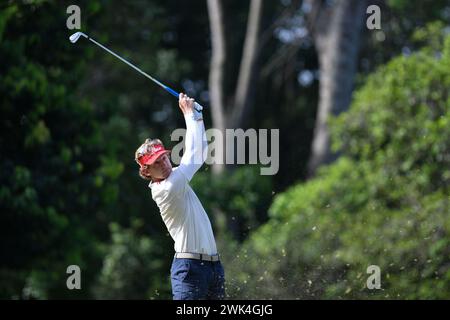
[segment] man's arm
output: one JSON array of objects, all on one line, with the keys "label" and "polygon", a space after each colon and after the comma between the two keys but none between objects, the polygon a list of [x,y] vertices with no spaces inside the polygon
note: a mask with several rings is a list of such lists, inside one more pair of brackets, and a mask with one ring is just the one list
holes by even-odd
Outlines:
[{"label": "man's arm", "polygon": [[204,124],[202,114],[194,109],[194,100],[181,93],[179,101],[179,105],[184,115],[187,130],[185,140],[185,149],[179,167],[185,175],[189,182],[194,175],[200,168],[206,160],[207,152],[207,142]]}]

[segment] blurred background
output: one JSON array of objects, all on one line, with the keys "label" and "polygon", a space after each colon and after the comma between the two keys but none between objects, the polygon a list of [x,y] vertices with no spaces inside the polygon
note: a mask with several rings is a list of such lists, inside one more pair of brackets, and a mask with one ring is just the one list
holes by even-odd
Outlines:
[{"label": "blurred background", "polygon": [[[450,170],[450,5],[449,1],[358,0],[251,0],[53,1],[2,1],[0,8],[0,182],[0,299],[171,299],[169,268],[173,257],[173,244],[145,181],[139,178],[133,152],[146,137],[158,137],[171,148],[170,133],[185,126],[175,98],[83,38],[75,46],[67,39],[74,31],[66,27],[68,5],[77,4],[81,10],[81,30],[131,61],[175,90],[185,92],[207,107],[204,112],[206,128],[280,129],[280,169],[275,176],[261,176],[258,165],[204,165],[191,182],[210,217],[225,267],[228,299],[450,299],[450,219],[449,192]],[[78,265],[81,269],[81,290],[67,290],[67,266]],[[381,272],[381,289],[369,290],[366,285],[369,265],[379,265]],[[369,30],[367,6],[375,4],[381,9],[381,29]]]}]

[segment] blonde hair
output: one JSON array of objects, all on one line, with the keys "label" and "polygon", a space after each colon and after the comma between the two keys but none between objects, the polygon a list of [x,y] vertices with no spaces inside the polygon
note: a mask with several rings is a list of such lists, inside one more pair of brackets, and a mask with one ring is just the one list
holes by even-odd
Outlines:
[{"label": "blonde hair", "polygon": [[147,138],[141,146],[136,150],[135,155],[135,160],[139,165],[140,166],[139,171],[139,176],[143,179],[147,180],[152,181],[152,180],[151,176],[144,173],[145,166],[141,166],[138,161],[138,158],[144,154],[151,151],[152,147],[159,144],[164,146],[161,140],[157,139],[153,139]]}]

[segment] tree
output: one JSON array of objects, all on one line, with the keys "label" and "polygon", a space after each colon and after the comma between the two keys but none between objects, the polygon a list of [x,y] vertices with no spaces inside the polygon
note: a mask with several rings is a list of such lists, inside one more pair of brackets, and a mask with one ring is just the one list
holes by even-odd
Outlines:
[{"label": "tree", "polygon": [[[59,15],[60,9],[57,5],[46,2],[32,2],[26,3],[12,3],[1,9],[0,48],[0,59],[9,62],[1,65],[0,102],[2,114],[1,125],[0,152],[2,156],[0,180],[0,222],[2,238],[1,244],[0,291],[3,298],[88,297],[88,291],[79,292],[67,290],[65,286],[67,265],[78,264],[83,271],[84,281],[90,282],[95,276],[94,269],[84,269],[88,264],[93,267],[101,261],[97,249],[98,243],[107,239],[107,214],[116,198],[117,190],[116,179],[121,173],[122,167],[102,134],[92,106],[89,102],[76,96],[74,91],[85,67],[78,57],[89,52],[80,48],[74,49],[68,41],[66,31],[59,26],[65,25],[65,15]],[[86,14],[95,14],[95,9],[87,10]],[[45,40],[50,33],[53,37],[51,42]],[[46,12],[41,15],[35,12]]]},{"label": "tree", "polygon": [[329,163],[333,160],[330,150],[330,137],[327,121],[331,115],[337,115],[347,109],[350,105],[354,83],[354,78],[357,70],[358,52],[360,44],[360,37],[366,6],[366,1],[356,0],[340,0],[331,2],[327,1],[306,1],[312,9],[308,16],[310,21],[309,26],[318,53],[320,68],[320,95],[312,146],[312,151],[309,162],[309,175],[313,175],[319,165]]},{"label": "tree", "polygon": [[[138,176],[133,158],[136,145],[150,134],[169,130],[159,122],[155,131],[148,130],[149,124],[142,120],[150,117],[149,105],[157,105],[162,100],[160,91],[138,77],[122,80],[130,71],[119,63],[111,68],[109,57],[94,46],[81,42],[75,46],[67,40],[71,32],[65,29],[65,8],[58,3],[32,1],[25,3],[11,3],[1,8],[0,55],[3,61],[9,61],[0,67],[0,104],[2,112],[0,147],[2,158],[0,179],[1,215],[2,236],[0,278],[2,298],[54,298],[91,297],[91,287],[100,273],[105,252],[100,249],[110,241],[111,233],[108,227],[111,221],[127,227],[135,217],[141,217],[145,223],[144,229],[161,248],[170,248],[172,244],[168,239],[157,208],[152,202],[145,184]],[[117,23],[139,23],[132,16],[139,13],[143,18],[158,17],[161,11],[145,3],[146,12],[132,4],[122,6],[123,11],[101,6],[99,1],[91,1],[81,6],[83,19],[93,32],[87,32],[110,47],[105,34],[117,36]],[[72,264],[80,265],[84,291],[66,290],[66,267]],[[180,72],[186,69],[169,64],[177,58],[166,48],[154,53],[146,62],[151,65],[170,66]],[[163,34],[156,27],[161,19],[153,21],[153,32],[147,44],[151,51],[159,42]],[[149,292],[158,288],[153,287],[168,270],[160,268],[145,285]],[[171,261],[169,250],[152,251],[152,261]],[[105,35],[94,26],[103,19],[115,22],[110,24],[103,24]],[[130,43],[141,43],[139,37],[149,36],[144,32],[135,38],[129,37]],[[52,41],[44,41],[51,33]],[[171,73],[177,79],[179,73]],[[131,32],[132,28],[122,28]]]},{"label": "tree", "polygon": [[[239,128],[244,124],[254,95],[254,86],[251,85],[256,79],[258,72],[257,63],[260,46],[260,31],[263,8],[263,0],[252,0],[250,3],[249,14],[243,52],[239,70],[236,88],[233,95],[234,99],[231,107],[226,107],[224,99],[226,95],[224,81],[227,52],[227,38],[225,34],[225,17],[222,0],[208,0],[208,9],[210,20],[212,55],[211,59],[210,80],[211,102],[213,126],[224,133],[226,128]],[[220,172],[224,169],[222,165],[215,165],[213,168],[214,172]],[[222,154],[216,156],[220,159],[224,159],[224,155]]]},{"label": "tree", "polygon": [[[235,298],[282,298],[319,299],[330,298],[353,299],[448,299],[450,278],[448,259],[450,245],[449,198],[450,160],[448,156],[450,149],[450,114],[448,106],[448,97],[450,54],[450,38],[447,34],[445,44],[441,40],[439,47],[427,47],[408,56],[399,56],[370,75],[362,87],[357,91],[350,109],[333,118],[330,125],[334,151],[341,150],[342,156],[334,164],[320,168],[317,176],[305,183],[301,183],[278,195],[270,208],[270,220],[250,236],[238,253],[234,252],[226,257],[234,277],[229,283],[229,294]],[[370,290],[366,287],[367,269],[371,265],[378,265],[382,273],[381,290]],[[422,29],[419,33],[434,44],[446,34],[442,27],[437,34],[431,35]],[[426,30],[438,30],[434,27]]]}]

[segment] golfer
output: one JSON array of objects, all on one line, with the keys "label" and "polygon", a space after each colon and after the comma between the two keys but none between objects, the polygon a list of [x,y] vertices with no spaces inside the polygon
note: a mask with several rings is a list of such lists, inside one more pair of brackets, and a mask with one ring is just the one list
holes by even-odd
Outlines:
[{"label": "golfer", "polygon": [[184,116],[186,126],[185,149],[179,167],[172,167],[169,157],[170,150],[166,150],[159,139],[148,139],[136,150],[135,159],[140,166],[139,173],[142,178],[150,181],[149,185],[153,199],[159,208],[163,220],[174,242],[175,254],[171,269],[171,281],[173,300],[213,299],[217,300],[224,299],[225,294],[224,283],[224,271],[220,261],[210,221],[201,203],[189,183],[206,158],[207,148],[207,143],[202,114],[194,108],[194,100],[182,93],[179,96],[179,106]]}]

